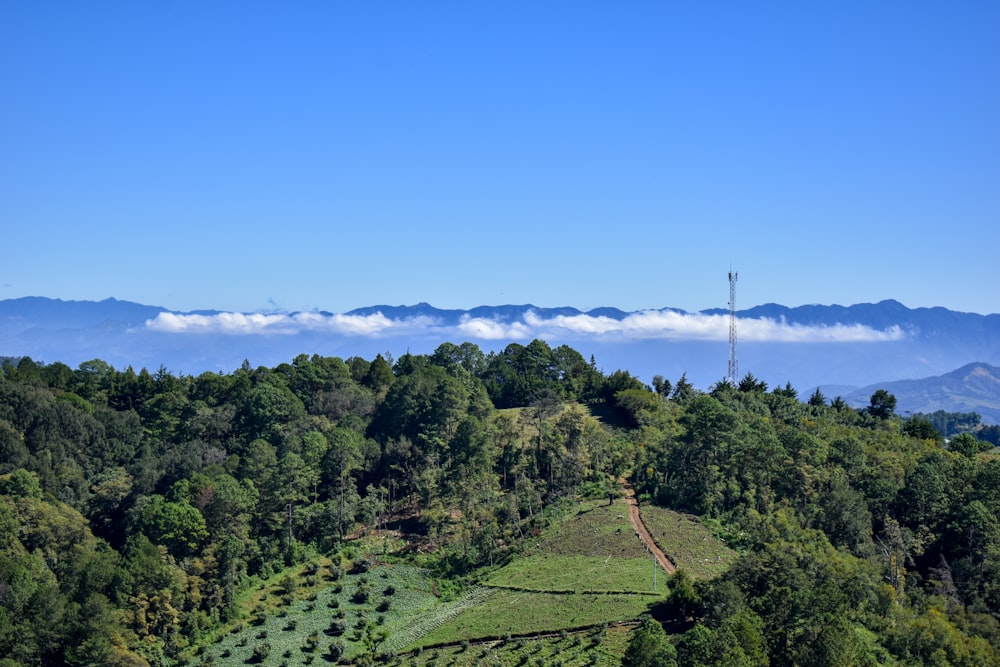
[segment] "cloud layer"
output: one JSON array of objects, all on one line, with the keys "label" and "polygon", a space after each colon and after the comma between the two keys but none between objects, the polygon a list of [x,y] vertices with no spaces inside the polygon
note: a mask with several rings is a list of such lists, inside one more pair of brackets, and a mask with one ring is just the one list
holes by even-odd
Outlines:
[{"label": "cloud layer", "polygon": [[[544,318],[529,309],[521,320],[509,322],[494,319],[463,316],[457,324],[449,324],[428,316],[392,319],[379,312],[368,315],[347,315],[312,313],[268,314],[219,313],[210,315],[169,313],[165,312],[146,322],[146,328],[153,331],[180,334],[253,335],[292,335],[309,332],[335,335],[383,338],[420,334],[471,340],[591,339],[596,340],[685,340],[726,341],[729,335],[729,319],[727,315],[712,315],[650,310],[632,313],[622,319],[584,314]],[[897,325],[881,331],[858,324],[840,324],[829,326],[807,326],[774,319],[741,319],[737,320],[738,338],[744,342],[824,343],[849,342],[887,342],[905,339],[905,332]]]}]

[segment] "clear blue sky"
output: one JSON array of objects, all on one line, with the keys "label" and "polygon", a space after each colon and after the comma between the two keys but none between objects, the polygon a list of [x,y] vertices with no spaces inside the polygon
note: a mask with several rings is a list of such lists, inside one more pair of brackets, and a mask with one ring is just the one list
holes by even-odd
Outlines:
[{"label": "clear blue sky", "polygon": [[34,295],[73,299],[120,298],[177,309],[346,311],[359,306],[424,302],[449,309],[520,302],[546,306],[701,309],[727,306],[729,266],[740,272],[736,305],[869,302],[892,297],[911,307],[939,305],[979,313],[1000,313],[1000,2],[403,2],[45,2],[6,0],[0,7],[0,299]]}]

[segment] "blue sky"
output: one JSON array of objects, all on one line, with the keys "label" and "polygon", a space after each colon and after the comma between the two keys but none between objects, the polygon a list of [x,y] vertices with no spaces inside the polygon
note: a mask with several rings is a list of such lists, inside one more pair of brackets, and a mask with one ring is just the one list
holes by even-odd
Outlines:
[{"label": "blue sky", "polygon": [[756,3],[716,2],[424,2],[7,2],[0,4],[0,299],[34,295],[71,299],[119,298],[181,310],[288,311],[320,309],[341,313],[364,305],[428,302],[443,309],[526,302],[541,306],[704,309],[727,306],[729,267],[739,271],[737,306],[859,303],[894,298],[911,307],[936,306],[981,313],[1000,313],[1000,41],[1000,2]]}]

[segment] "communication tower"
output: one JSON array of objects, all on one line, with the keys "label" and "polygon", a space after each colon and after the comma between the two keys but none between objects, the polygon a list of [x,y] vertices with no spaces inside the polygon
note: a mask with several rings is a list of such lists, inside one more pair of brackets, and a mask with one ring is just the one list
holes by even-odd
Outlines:
[{"label": "communication tower", "polygon": [[736,348],[737,335],[736,328],[735,295],[735,287],[738,275],[737,273],[730,270],[728,275],[730,288],[729,307],[730,316],[729,321],[729,354],[727,378],[734,386],[738,380],[738,366]]}]

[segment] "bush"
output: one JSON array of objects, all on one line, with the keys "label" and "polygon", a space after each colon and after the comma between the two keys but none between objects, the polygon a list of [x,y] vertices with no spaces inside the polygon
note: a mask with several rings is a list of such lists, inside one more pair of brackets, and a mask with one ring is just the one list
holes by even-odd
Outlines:
[{"label": "bush", "polygon": [[351,597],[351,601],[356,604],[364,604],[369,600],[370,594],[370,589],[367,584],[360,584]]},{"label": "bush", "polygon": [[271,647],[268,642],[263,642],[254,646],[250,660],[253,663],[260,663],[264,662],[270,653]]},{"label": "bush", "polygon": [[346,646],[343,640],[338,640],[331,643],[327,653],[327,659],[332,662],[339,660],[346,650]]}]

